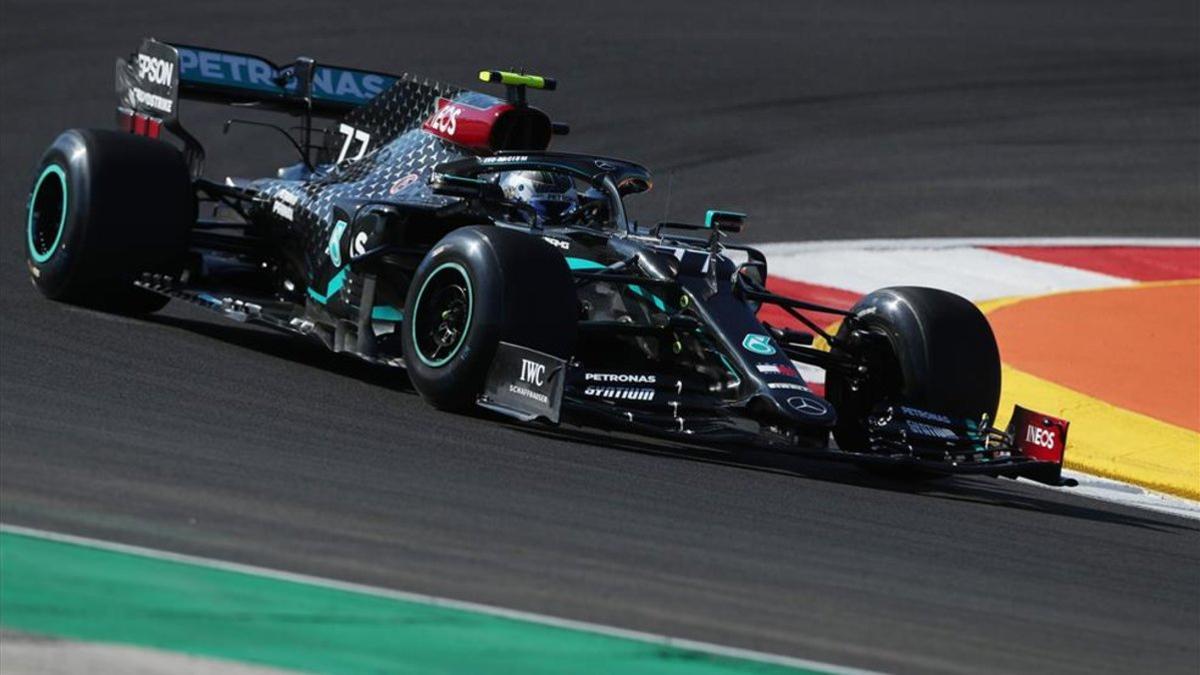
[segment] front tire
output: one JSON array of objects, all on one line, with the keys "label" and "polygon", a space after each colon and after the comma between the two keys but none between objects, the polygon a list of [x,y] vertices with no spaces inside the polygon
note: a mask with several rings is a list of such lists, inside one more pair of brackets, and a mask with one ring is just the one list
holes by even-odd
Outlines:
[{"label": "front tire", "polygon": [[36,288],[49,299],[122,313],[137,314],[157,311],[169,300],[132,284],[142,272],[174,271],[186,255],[189,232],[195,220],[195,201],[188,169],[181,152],[165,142],[116,131],[72,129],[61,134],[43,154],[27,205],[25,248],[27,265]]},{"label": "front tire", "polygon": [[843,323],[837,335],[844,346],[834,351],[867,361],[869,376],[856,390],[844,376],[830,376],[827,387],[828,397],[838,411],[839,421],[833,432],[840,448],[853,451],[867,451],[866,416],[879,404],[906,404],[959,419],[994,420],[1000,396],[1001,372],[999,352],[992,329],[983,313],[967,299],[945,291],[918,287],[895,287],[878,290],[862,298],[852,310],[854,316]]},{"label": "front tire", "polygon": [[487,374],[501,340],[565,359],[572,357],[576,340],[578,307],[573,280],[563,255],[534,235],[498,227],[472,226],[453,231],[436,244],[417,269],[407,295],[402,347],[410,380],[422,397],[440,410],[463,411],[473,406],[483,389]]}]

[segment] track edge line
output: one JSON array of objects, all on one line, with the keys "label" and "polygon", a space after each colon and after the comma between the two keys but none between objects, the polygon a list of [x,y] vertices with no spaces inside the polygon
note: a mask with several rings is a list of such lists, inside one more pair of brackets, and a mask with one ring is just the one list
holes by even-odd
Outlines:
[{"label": "track edge line", "polygon": [[622,628],[485,604],[393,589],[193,555],[4,523],[0,523],[0,533],[4,533],[201,567],[407,602],[470,612],[552,627],[591,633],[656,645],[699,652],[717,656],[808,670],[815,670],[835,675],[877,675],[877,672],[832,664],[819,661]]}]

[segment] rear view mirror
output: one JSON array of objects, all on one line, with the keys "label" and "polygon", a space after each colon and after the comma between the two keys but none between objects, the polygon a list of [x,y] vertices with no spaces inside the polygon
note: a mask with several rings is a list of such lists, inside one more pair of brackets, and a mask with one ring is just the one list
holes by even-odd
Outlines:
[{"label": "rear view mirror", "polygon": [[709,210],[706,215],[705,222],[705,227],[711,229],[715,229],[719,231],[735,233],[742,231],[747,216],[743,213],[729,211],[715,210]]},{"label": "rear view mirror", "polygon": [[430,182],[430,188],[436,194],[447,196],[496,202],[504,200],[503,190],[495,182],[448,174],[436,174]]}]

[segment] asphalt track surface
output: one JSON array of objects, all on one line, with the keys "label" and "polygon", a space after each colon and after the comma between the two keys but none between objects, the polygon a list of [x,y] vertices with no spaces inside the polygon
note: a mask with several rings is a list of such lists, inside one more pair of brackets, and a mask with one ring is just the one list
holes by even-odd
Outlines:
[{"label": "asphalt track surface", "polygon": [[[837,467],[767,457],[727,455],[552,433],[431,411],[409,388],[402,374],[373,369],[289,338],[230,324],[178,306],[144,322],[49,303],[34,293],[23,268],[23,204],[40,151],[62,128],[111,125],[113,57],[132,50],[143,35],[262,53],[281,62],[297,55],[466,83],[479,67],[519,66],[561,78],[561,91],[535,98],[575,129],[560,147],[636,157],[658,172],[658,186],[637,212],[643,219],[693,217],[711,206],[750,211],[749,238],[758,240],[915,235],[1196,235],[1200,220],[1198,19],[1195,2],[793,3],[713,6],[703,3],[386,3],[379,7],[257,2],[63,4],[3,1],[0,17],[2,195],[0,259],[0,521],[857,666],[900,671],[1195,672],[1200,665],[1200,532],[1197,523],[1000,481],[956,480],[913,489]],[[289,160],[283,145],[248,134],[221,138],[214,125],[229,112],[183,110],[210,140],[211,176],[253,175]]]}]

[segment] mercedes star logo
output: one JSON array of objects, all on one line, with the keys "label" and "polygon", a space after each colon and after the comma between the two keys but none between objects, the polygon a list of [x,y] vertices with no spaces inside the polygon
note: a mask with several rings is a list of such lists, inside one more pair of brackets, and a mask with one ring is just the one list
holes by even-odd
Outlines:
[{"label": "mercedes star logo", "polygon": [[819,416],[824,415],[827,411],[827,406],[819,400],[798,396],[788,398],[787,402],[790,407],[799,413],[812,416]]}]

